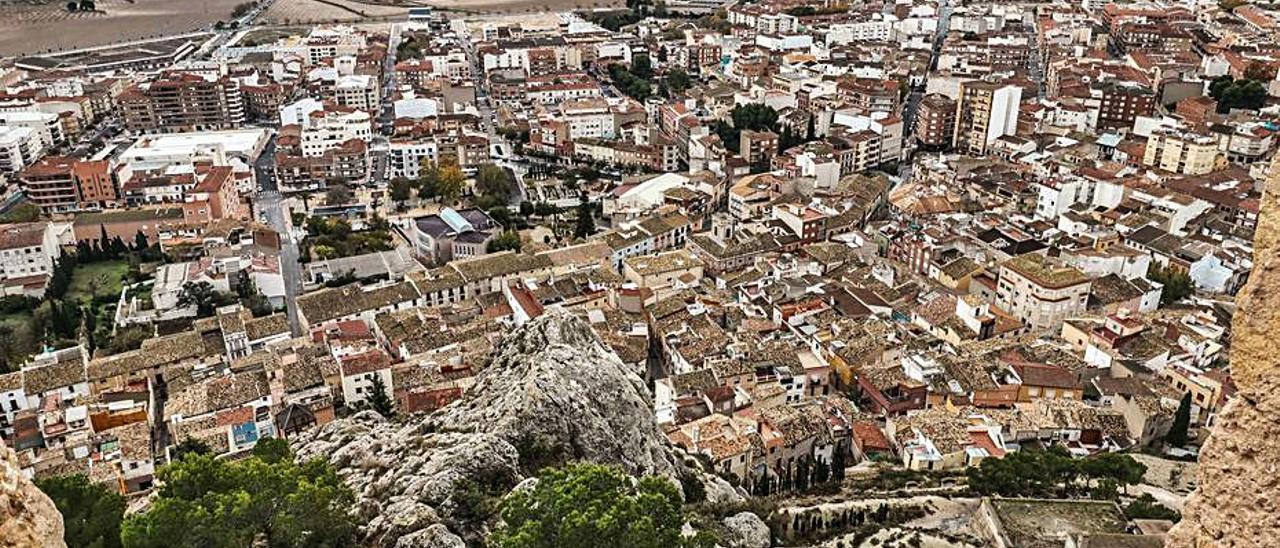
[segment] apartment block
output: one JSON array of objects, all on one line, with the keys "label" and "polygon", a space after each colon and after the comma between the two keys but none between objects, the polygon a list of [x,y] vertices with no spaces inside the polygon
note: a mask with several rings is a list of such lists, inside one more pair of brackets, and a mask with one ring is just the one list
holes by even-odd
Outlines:
[{"label": "apartment block", "polygon": [[168,73],[151,82],[135,85],[124,92],[118,99],[118,104],[122,112],[126,128],[131,131],[147,133],[164,132],[183,132],[217,130],[240,127],[245,121],[246,112],[241,90],[237,81],[228,77],[210,78],[203,75],[188,73]]},{"label": "apartment block", "polygon": [[956,150],[976,155],[987,154],[988,146],[1000,137],[1014,134],[1017,126],[1018,112],[1022,89],[1015,86],[982,81],[961,83],[953,140]]},{"label": "apartment block", "polygon": [[1087,276],[1075,268],[1060,264],[1043,255],[1032,253],[1016,257],[1001,265],[998,275],[996,297],[998,306],[1034,329],[1058,329],[1066,318],[1082,313],[1086,308],[1092,282]]}]

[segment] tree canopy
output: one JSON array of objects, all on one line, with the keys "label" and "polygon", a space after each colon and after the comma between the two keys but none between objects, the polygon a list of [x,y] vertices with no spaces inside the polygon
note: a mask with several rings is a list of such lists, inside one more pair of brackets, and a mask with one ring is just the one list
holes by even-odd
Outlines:
[{"label": "tree canopy", "polygon": [[1144,493],[1126,506],[1123,511],[1126,518],[1133,520],[1136,519],[1153,519],[1168,520],[1176,522],[1180,520],[1180,514],[1176,511],[1169,508],[1161,504],[1149,493]]},{"label": "tree canopy", "polygon": [[575,464],[560,468],[547,468],[539,476],[539,481],[532,489],[514,491],[502,505],[501,516],[507,527],[490,536],[489,545],[499,548],[581,548],[603,546],[624,546],[636,548],[709,547],[714,545],[714,537],[704,532],[692,537],[682,537],[681,531],[684,520],[679,487],[665,478],[649,476],[636,480],[614,467],[591,464]]},{"label": "tree canopy", "polygon": [[439,168],[435,186],[435,195],[439,197],[446,202],[452,202],[458,199],[461,195],[463,187],[466,177],[458,165],[451,163]]},{"label": "tree canopy", "polygon": [[36,484],[53,502],[64,519],[64,539],[68,546],[90,548],[116,548],[121,546],[120,531],[126,503],[121,495],[101,485],[92,483],[84,475],[70,475],[37,480]]},{"label": "tree canopy", "polygon": [[208,454],[190,453],[158,471],[161,487],[150,509],[125,520],[121,535],[124,546],[129,548],[194,547],[237,547],[255,545],[255,539],[264,540],[269,547],[338,547],[354,545],[356,528],[348,511],[355,498],[328,463],[320,460],[295,463],[284,442],[268,439],[259,441],[251,457],[237,461],[219,460]]},{"label": "tree canopy", "polygon": [[1247,109],[1260,109],[1265,105],[1267,94],[1266,88],[1262,82],[1256,80],[1246,79],[1236,80],[1228,74],[1214,79],[1210,84],[1209,91],[1210,96],[1218,101],[1217,112],[1226,113],[1234,108]]},{"label": "tree canopy", "polygon": [[1101,499],[1114,498],[1116,489],[1141,482],[1147,467],[1129,456],[1116,453],[1105,453],[1081,459],[1074,458],[1059,445],[1046,450],[1026,449],[1011,453],[1000,459],[991,458],[983,460],[981,465],[967,469],[969,487],[982,495],[996,494],[1002,496],[1057,497],[1078,496],[1084,494]]},{"label": "tree canopy", "polygon": [[1194,293],[1194,284],[1189,275],[1185,272],[1171,268],[1161,267],[1153,262],[1148,273],[1148,278],[1163,285],[1161,296],[1161,304],[1167,305],[1178,301]]},{"label": "tree canopy", "polygon": [[510,194],[514,183],[514,179],[510,171],[505,168],[492,164],[486,164],[479,167],[475,181],[476,192],[482,196],[496,198],[495,203],[506,204],[509,200]]}]

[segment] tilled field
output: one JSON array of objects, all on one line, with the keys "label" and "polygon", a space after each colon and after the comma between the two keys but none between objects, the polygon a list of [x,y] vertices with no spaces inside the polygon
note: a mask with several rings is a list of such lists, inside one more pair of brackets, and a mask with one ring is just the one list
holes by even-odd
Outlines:
[{"label": "tilled field", "polygon": [[54,2],[44,5],[0,5],[0,55],[18,55],[81,48],[193,31],[217,21],[227,19],[234,6],[244,0],[137,0],[130,2],[123,0],[97,0],[98,13],[70,13],[65,10],[65,2]]}]

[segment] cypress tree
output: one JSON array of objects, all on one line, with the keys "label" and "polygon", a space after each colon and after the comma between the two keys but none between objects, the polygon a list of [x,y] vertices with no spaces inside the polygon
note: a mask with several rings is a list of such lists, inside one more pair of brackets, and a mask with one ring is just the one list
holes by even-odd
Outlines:
[{"label": "cypress tree", "polygon": [[1169,431],[1166,437],[1166,443],[1174,447],[1180,447],[1186,444],[1188,439],[1188,432],[1190,424],[1191,395],[1188,391],[1183,397],[1175,414],[1173,422]]}]

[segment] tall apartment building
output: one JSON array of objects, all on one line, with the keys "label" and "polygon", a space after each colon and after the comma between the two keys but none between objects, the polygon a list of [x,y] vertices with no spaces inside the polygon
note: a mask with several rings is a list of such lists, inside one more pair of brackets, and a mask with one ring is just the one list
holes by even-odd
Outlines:
[{"label": "tall apartment building", "polygon": [[44,142],[41,138],[38,131],[32,128],[0,125],[0,173],[12,173],[17,172],[34,163],[46,150]]},{"label": "tall apartment building", "polygon": [[956,151],[977,155],[983,155],[987,153],[988,146],[1000,137],[1014,134],[1016,130],[1019,106],[1022,88],[1015,86],[982,81],[961,82],[953,139]]},{"label": "tall apartment building", "polygon": [[1096,128],[1100,130],[1105,129],[1131,129],[1137,116],[1150,116],[1154,113],[1157,99],[1155,92],[1145,85],[1125,82],[1105,82],[1092,85],[1090,89],[1090,99],[1086,100],[1087,106],[1096,106],[1098,114]]},{"label": "tall apartment building", "polygon": [[1219,161],[1222,157],[1219,152],[1218,140],[1213,137],[1169,128],[1163,128],[1152,132],[1147,141],[1142,161],[1143,165],[1174,173],[1189,175],[1203,175],[1213,171],[1219,167]]},{"label": "tall apartment building", "polygon": [[930,94],[923,97],[919,104],[915,121],[915,137],[920,146],[928,150],[944,150],[951,148],[953,133],[956,123],[956,102],[945,95],[939,94]]},{"label": "tall apartment building", "polygon": [[28,166],[19,173],[18,179],[28,199],[47,213],[100,209],[117,204],[120,198],[109,160],[88,161],[68,156],[49,156],[32,165]]},{"label": "tall apartment building", "polygon": [[1035,329],[1058,329],[1065,318],[1085,312],[1092,281],[1084,274],[1075,268],[1058,263],[1043,255],[1031,253],[1018,256],[1001,265],[997,281],[996,304],[1013,316]]},{"label": "tall apartment building", "polygon": [[759,131],[743,130],[740,135],[740,146],[739,155],[749,164],[753,165],[762,161],[766,162],[778,153],[779,136],[775,133],[770,131]]},{"label": "tall apartment building", "polygon": [[136,85],[125,91],[118,99],[127,130],[138,132],[184,132],[228,129],[240,127],[245,121],[246,113],[241,89],[237,81],[227,77],[212,79],[198,74],[173,72],[163,75],[152,82]]},{"label": "tall apartment building", "polygon": [[353,74],[340,77],[333,86],[333,99],[336,104],[356,109],[372,112],[378,110],[379,100],[379,89],[377,77],[369,75],[359,75]]},{"label": "tall apartment building", "polygon": [[66,141],[65,135],[60,116],[52,112],[30,111],[0,111],[0,127],[22,127],[29,128],[35,131],[43,142],[46,148],[53,147]]},{"label": "tall apartment building", "polygon": [[310,113],[307,117],[307,122],[301,126],[301,150],[303,156],[318,156],[351,140],[358,140],[367,143],[372,137],[372,123],[369,112],[342,107],[338,107]]}]

